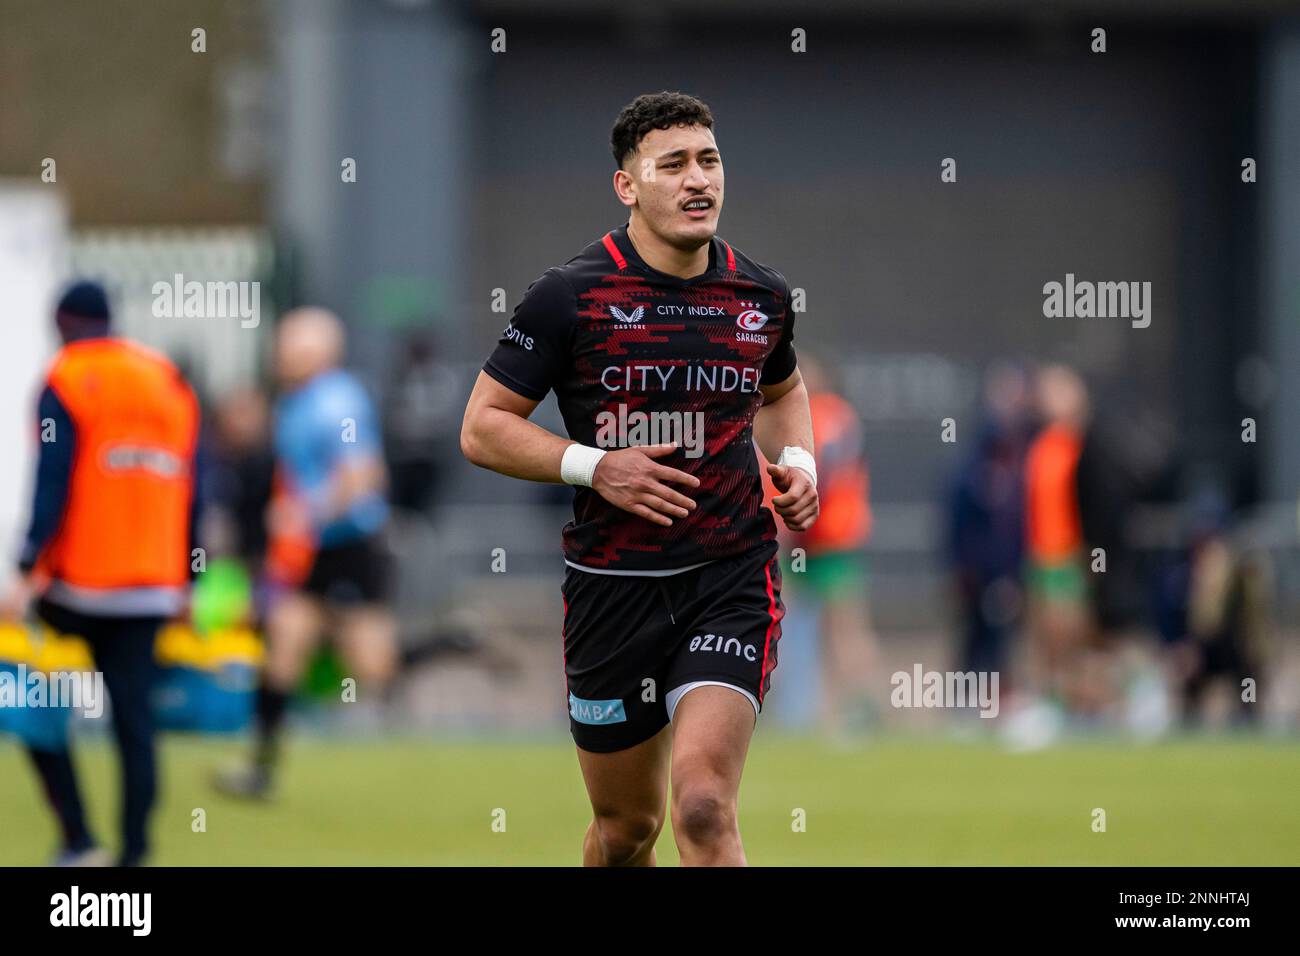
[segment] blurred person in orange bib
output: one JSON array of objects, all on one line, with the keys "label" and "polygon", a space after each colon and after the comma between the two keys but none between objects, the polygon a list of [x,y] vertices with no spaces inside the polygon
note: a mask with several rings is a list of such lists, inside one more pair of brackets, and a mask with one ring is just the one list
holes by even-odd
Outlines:
[{"label": "blurred person in orange bib", "polygon": [[[56,319],[64,345],[53,361],[38,402],[39,454],[32,517],[19,562],[19,576],[3,603],[4,617],[20,620],[35,595],[37,616],[55,631],[86,639],[111,697],[114,729],[122,760],[122,865],[140,864],[147,851],[147,821],[156,796],[155,726],[149,697],[155,680],[154,643],[160,625],[187,607],[196,506],[194,467],[200,414],[195,395],[178,370],[161,354],[110,335],[108,299],[100,286],[85,281],[72,286],[59,302]],[[62,830],[61,865],[88,865],[108,861],[87,827],[70,751],[65,747],[56,751],[28,750]]]},{"label": "blurred person in orange bib", "polygon": [[383,536],[390,515],[384,493],[387,482],[378,417],[362,383],[339,366],[344,356],[344,327],[336,315],[320,308],[301,308],[284,315],[277,330],[275,366],[283,390],[275,409],[274,439],[275,481],[267,518],[267,574],[273,586],[267,616],[267,659],[257,703],[255,752],[252,763],[218,773],[215,786],[232,796],[259,798],[269,796],[286,709],[328,626],[356,692],[349,705],[375,711],[397,666],[396,623],[387,606],[391,561]]},{"label": "blurred person in orange bib", "polygon": [[[805,615],[817,628],[806,686],[780,701],[789,723],[801,724],[814,717],[827,732],[839,732],[849,719],[852,702],[871,708],[878,703],[865,698],[880,657],[867,602],[868,565],[863,551],[870,535],[872,519],[869,502],[869,474],[863,446],[862,422],[852,405],[833,390],[826,369],[816,357],[806,356],[803,362],[819,476],[820,517],[808,531],[794,533],[780,528],[783,573],[789,589],[801,596]],[[778,492],[768,476],[764,479],[765,501],[769,502]]]},{"label": "blurred person in orange bib", "polygon": [[1094,629],[1088,597],[1087,565],[1077,489],[1078,465],[1090,416],[1088,392],[1080,376],[1068,367],[1053,364],[1039,371],[1037,386],[1039,408],[1045,424],[1031,444],[1027,455],[1025,484],[1027,548],[1030,561],[1028,588],[1032,684],[1052,701],[1078,713],[1092,710],[1088,664],[1088,649]]}]

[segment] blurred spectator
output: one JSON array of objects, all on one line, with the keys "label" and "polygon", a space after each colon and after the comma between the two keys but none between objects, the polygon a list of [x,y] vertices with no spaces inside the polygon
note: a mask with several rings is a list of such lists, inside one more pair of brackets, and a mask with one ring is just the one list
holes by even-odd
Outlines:
[{"label": "blurred spectator", "polygon": [[272,601],[267,620],[267,661],[257,706],[257,745],[252,765],[218,775],[217,786],[231,796],[262,797],[269,793],[285,711],[327,626],[354,683],[354,706],[374,709],[396,667],[395,619],[387,607],[391,561],[383,537],[388,518],[378,418],[362,385],[340,366],[344,351],[344,328],[337,317],[324,309],[302,308],[285,315],[277,330],[275,369],[284,391],[276,406],[274,440],[276,479],[268,520],[270,540],[267,571],[285,587]]},{"label": "blurred spectator", "polygon": [[1037,400],[1044,427],[1031,443],[1026,460],[1026,538],[1030,561],[1028,580],[1030,639],[1030,681],[1036,690],[1047,695],[1050,705],[1063,705],[1072,712],[1094,714],[1099,707],[1096,678],[1088,652],[1093,627],[1088,602],[1088,570],[1077,491],[1077,467],[1091,413],[1086,387],[1077,372],[1059,364],[1041,368],[1037,378]]},{"label": "blurred spectator", "polygon": [[1105,571],[1086,575],[1087,594],[1095,622],[1104,638],[1114,637],[1120,631],[1141,622],[1143,603],[1138,557],[1128,537],[1128,527],[1137,502],[1148,499],[1158,485],[1162,469],[1169,467],[1167,450],[1158,430],[1141,409],[1130,409],[1121,405],[1118,414],[1105,414],[1102,408],[1089,415],[1077,463],[1075,480],[1083,549],[1089,560],[1098,548],[1105,553]]},{"label": "blurred spectator", "polygon": [[1243,680],[1258,682],[1268,656],[1271,633],[1273,575],[1267,556],[1243,552],[1233,539],[1228,504],[1220,494],[1204,494],[1193,504],[1188,546],[1162,573],[1158,618],[1170,675],[1185,723],[1194,724],[1202,717],[1207,690],[1217,681],[1227,681],[1235,720],[1252,723],[1259,714],[1258,686],[1250,696],[1243,693]]},{"label": "blurred spectator", "polygon": [[[789,724],[805,724],[817,719],[825,731],[836,732],[850,719],[852,706],[874,707],[880,703],[865,698],[879,659],[867,603],[867,564],[863,550],[870,536],[869,479],[863,444],[862,424],[851,404],[834,391],[823,364],[806,352],[800,355],[799,367],[808,393],[817,465],[820,515],[810,531],[795,535],[779,527],[784,553],[783,576],[790,593],[798,595],[795,626],[805,620],[817,633],[783,643],[782,663],[787,665],[783,712]],[[796,700],[821,704],[821,713],[795,713]],[[765,497],[768,502],[776,490],[765,477]],[[785,627],[789,638],[789,615]]]},{"label": "blurred spectator", "polygon": [[[110,310],[104,289],[93,281],[72,284],[58,303],[55,319],[64,344],[52,362],[39,398],[35,425],[41,438],[30,526],[19,562],[19,575],[0,603],[0,619],[21,619],[37,595],[36,613],[53,631],[85,639],[111,698],[113,726],[121,757],[121,824],[123,841],[119,865],[141,865],[148,850],[148,822],[157,793],[156,723],[150,700],[159,675],[154,658],[155,639],[164,622],[187,606],[198,499],[195,484],[199,408],[190,385],[163,355],[111,334]],[[62,832],[63,844],[56,862],[63,865],[94,865],[106,862],[87,824],[65,724],[64,737],[52,747],[32,745],[27,749]]]},{"label": "blurred spectator", "polygon": [[259,389],[247,388],[231,392],[221,399],[215,411],[215,436],[210,465],[208,512],[205,518],[205,540],[212,542],[215,551],[238,557],[252,574],[259,573],[267,545],[265,514],[271,495],[274,462],[270,445],[268,400]]},{"label": "blurred spectator", "polygon": [[1024,602],[1022,582],[1025,529],[1024,467],[1031,429],[1030,379],[1025,368],[1000,362],[989,369],[985,385],[986,419],[974,450],[961,465],[949,501],[948,556],[955,579],[957,599],[965,625],[960,658],[963,670],[1000,672],[1003,691],[1009,688],[1006,669],[1010,633],[1022,617]]},{"label": "blurred spectator", "polygon": [[403,346],[400,362],[385,408],[385,447],[390,476],[390,501],[395,508],[425,513],[437,498],[437,493],[446,476],[447,462],[459,462],[459,433],[463,404],[461,377],[455,367],[441,359],[433,333],[418,330],[409,336]]}]

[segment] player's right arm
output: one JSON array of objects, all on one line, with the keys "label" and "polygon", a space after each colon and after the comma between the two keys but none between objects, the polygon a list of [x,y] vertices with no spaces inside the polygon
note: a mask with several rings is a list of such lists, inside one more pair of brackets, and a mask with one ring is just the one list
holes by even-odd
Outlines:
[{"label": "player's right arm", "polygon": [[76,436],[74,421],[51,386],[47,385],[43,390],[38,402],[36,429],[41,436],[30,526],[23,545],[16,574],[7,591],[0,599],[0,620],[22,620],[37,589],[32,574],[39,557],[56,534],[62,521],[70,491],[75,452]]},{"label": "player's right arm", "polygon": [[467,404],[460,439],[462,452],[472,464],[516,478],[542,482],[561,483],[560,463],[565,449],[571,442],[527,420],[540,402],[519,394],[501,384],[485,372],[480,372]]},{"label": "player's right arm", "polygon": [[[561,463],[573,442],[528,421],[529,416],[563,373],[569,360],[570,335],[577,317],[573,293],[565,280],[553,271],[543,275],[529,289],[476,382],[467,405],[461,433],[461,452],[474,464],[520,479],[558,483],[564,480]],[[658,463],[655,459],[671,453],[672,444],[608,451],[599,459],[589,485],[611,504],[661,525],[671,525],[673,518],[685,518],[696,503],[667,484],[671,482],[687,488],[698,487],[698,478]]]},{"label": "player's right arm", "polygon": [[[561,483],[561,463],[565,450],[576,442],[551,433],[527,419],[539,403],[512,391],[481,371],[467,405],[461,436],[461,449],[466,458],[476,465],[516,478],[544,482]],[[670,526],[673,518],[685,518],[696,503],[667,484],[671,481],[689,488],[698,487],[698,479],[686,473],[657,463],[654,459],[671,453],[675,447],[672,443],[608,451],[597,464],[590,487],[614,505],[663,526]]]}]

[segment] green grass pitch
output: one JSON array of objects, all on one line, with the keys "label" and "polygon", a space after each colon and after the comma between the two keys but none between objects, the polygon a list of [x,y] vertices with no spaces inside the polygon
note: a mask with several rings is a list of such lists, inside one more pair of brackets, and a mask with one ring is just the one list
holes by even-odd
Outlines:
[{"label": "green grass pitch", "polygon": [[[760,734],[751,750],[741,794],[741,825],[749,861],[755,865],[1297,865],[1300,861],[1300,745],[1255,739],[1184,739],[1150,746],[1102,741],[1074,743],[1032,754],[1009,754],[991,744],[887,739],[845,746]],[[572,747],[564,741],[334,741],[293,737],[276,801],[254,805],[232,802],[209,790],[209,771],[245,751],[240,742],[168,736],[163,743],[163,796],[153,824],[157,865],[577,865],[589,811]],[[11,739],[0,740],[0,865],[44,864],[54,849],[55,831],[25,757]],[[116,843],[117,772],[115,751],[104,739],[80,744],[77,762],[96,831],[111,847]],[[659,841],[659,864],[678,862],[669,825]],[[1093,808],[1106,811],[1106,832],[1093,832]],[[192,829],[196,807],[205,811],[206,833]],[[504,810],[504,833],[492,828],[496,810]],[[797,808],[805,812],[803,833],[793,827]]]}]

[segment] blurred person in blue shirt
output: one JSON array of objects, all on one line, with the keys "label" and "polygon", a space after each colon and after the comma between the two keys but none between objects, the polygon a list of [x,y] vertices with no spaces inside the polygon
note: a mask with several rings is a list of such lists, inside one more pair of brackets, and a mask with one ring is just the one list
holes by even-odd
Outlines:
[{"label": "blurred person in blue shirt", "polygon": [[339,367],[344,355],[344,329],[338,317],[320,308],[301,308],[284,315],[277,330],[275,372],[283,391],[276,405],[274,426],[275,486],[267,514],[268,546],[266,569],[273,591],[267,621],[267,659],[257,706],[257,740],[253,764],[218,775],[217,786],[231,795],[257,797],[269,795],[285,710],[327,628],[334,638],[347,675],[355,680],[355,703],[377,704],[397,665],[396,623],[387,605],[391,560],[382,536],[388,519],[381,427],[368,393],[353,375]]}]

